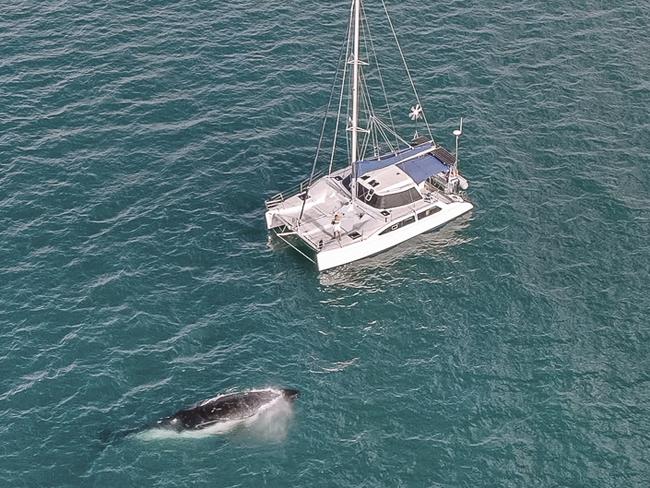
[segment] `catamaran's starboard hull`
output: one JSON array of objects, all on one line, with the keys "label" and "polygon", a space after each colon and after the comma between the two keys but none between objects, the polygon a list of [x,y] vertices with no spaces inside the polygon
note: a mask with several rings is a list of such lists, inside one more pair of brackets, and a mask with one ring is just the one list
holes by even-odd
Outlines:
[{"label": "catamaran's starboard hull", "polygon": [[316,257],[318,270],[322,271],[372,256],[395,246],[425,232],[438,228],[472,210],[473,205],[466,201],[450,203],[444,206],[443,210],[431,216],[418,220],[413,223],[382,235],[376,235],[364,240],[338,248],[317,252]]}]

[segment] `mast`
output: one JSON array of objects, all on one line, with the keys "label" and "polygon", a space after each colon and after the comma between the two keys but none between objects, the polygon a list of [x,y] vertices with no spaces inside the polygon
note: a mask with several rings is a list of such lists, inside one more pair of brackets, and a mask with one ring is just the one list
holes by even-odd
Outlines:
[{"label": "mast", "polygon": [[356,198],[357,188],[357,178],[356,163],[358,159],[358,131],[359,109],[359,68],[360,64],[359,60],[360,42],[360,9],[361,0],[354,0],[354,43],[352,83],[352,125],[351,129],[352,133],[351,161],[353,177],[353,188],[352,193],[353,199]]}]

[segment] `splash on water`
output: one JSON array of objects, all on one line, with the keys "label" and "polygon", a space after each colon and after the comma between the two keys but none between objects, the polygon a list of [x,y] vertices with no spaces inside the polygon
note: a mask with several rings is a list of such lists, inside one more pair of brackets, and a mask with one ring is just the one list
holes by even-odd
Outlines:
[{"label": "splash on water", "polygon": [[244,440],[248,439],[269,442],[279,442],[284,440],[287,436],[294,412],[292,403],[283,398],[281,398],[269,405],[269,407],[261,411],[254,417],[246,420],[246,429],[240,430],[240,437]]}]

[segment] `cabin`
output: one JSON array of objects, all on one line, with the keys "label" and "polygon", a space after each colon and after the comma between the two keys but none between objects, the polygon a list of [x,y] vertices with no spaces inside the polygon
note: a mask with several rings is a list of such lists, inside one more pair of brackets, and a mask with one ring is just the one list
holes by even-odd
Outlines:
[{"label": "cabin", "polygon": [[[424,182],[438,174],[449,172],[449,166],[443,161],[449,153],[436,155],[432,152],[433,148],[431,143],[427,143],[378,159],[359,161],[356,166],[358,175],[356,197],[360,200],[373,207],[382,210],[400,207],[416,203],[423,199],[422,191]],[[346,189],[351,192],[351,175],[348,175],[342,182]]]}]

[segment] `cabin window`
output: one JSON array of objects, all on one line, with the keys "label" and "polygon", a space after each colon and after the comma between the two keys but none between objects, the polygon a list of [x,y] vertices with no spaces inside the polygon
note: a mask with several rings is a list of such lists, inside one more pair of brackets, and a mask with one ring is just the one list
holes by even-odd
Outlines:
[{"label": "cabin window", "polygon": [[380,197],[378,208],[392,208],[407,205],[413,203],[422,199],[422,197],[418,191],[414,188],[410,188],[402,192],[385,195]]},{"label": "cabin window", "polygon": [[418,213],[418,219],[426,218],[427,217],[436,213],[440,211],[442,209],[439,207],[435,206],[433,207]]},{"label": "cabin window", "polygon": [[379,233],[379,235],[384,235],[393,231],[395,231],[407,225],[411,224],[415,222],[415,216],[411,216],[407,218],[388,227]]},{"label": "cabin window", "polygon": [[358,191],[357,195],[359,199],[363,200],[370,205],[379,209],[393,208],[411,204],[422,199],[422,197],[418,191],[414,188],[410,188],[402,192],[385,195],[378,195],[372,191],[361,185],[358,185]]},{"label": "cabin window", "polygon": [[[376,208],[380,209],[393,208],[411,204],[422,199],[421,195],[416,188],[412,187],[401,192],[381,196],[374,193],[374,188],[370,190],[359,183],[357,185],[357,198]],[[343,179],[342,183],[347,189],[351,191],[351,176],[349,175]]]}]

